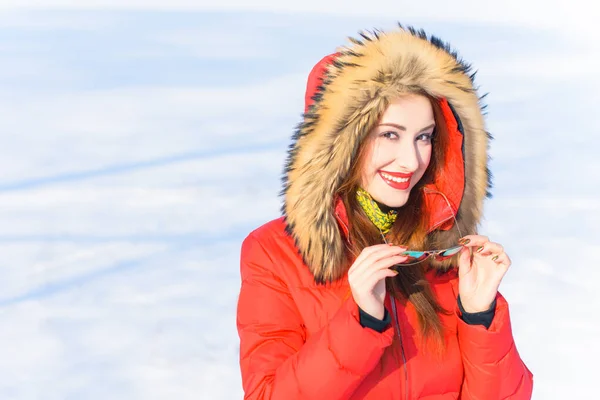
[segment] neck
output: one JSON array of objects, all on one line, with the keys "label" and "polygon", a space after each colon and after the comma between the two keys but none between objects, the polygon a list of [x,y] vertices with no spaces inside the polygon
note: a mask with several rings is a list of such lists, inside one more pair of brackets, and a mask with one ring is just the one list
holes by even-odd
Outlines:
[{"label": "neck", "polygon": [[356,193],[357,199],[363,210],[372,223],[383,233],[388,233],[396,219],[398,213],[397,208],[393,208],[374,200],[369,193],[361,188],[359,188]]},{"label": "neck", "polygon": [[372,199],[377,205],[381,211],[387,214],[393,211],[393,212],[398,213],[399,211],[402,207],[391,207],[374,199]]}]

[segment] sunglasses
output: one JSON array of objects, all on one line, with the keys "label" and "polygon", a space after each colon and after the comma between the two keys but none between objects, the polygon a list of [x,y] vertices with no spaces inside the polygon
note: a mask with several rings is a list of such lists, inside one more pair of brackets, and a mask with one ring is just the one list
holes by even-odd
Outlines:
[{"label": "sunglasses", "polygon": [[[449,248],[438,250],[426,250],[424,251],[408,250],[399,254],[407,257],[407,261],[396,264],[397,266],[407,266],[420,263],[430,258],[430,257],[437,261],[443,261],[451,258],[460,252],[464,246],[462,245],[457,245]],[[443,193],[437,191],[427,190],[425,191],[438,194],[443,196],[446,201],[449,208],[451,209],[449,201]],[[463,237],[454,213],[452,213],[456,227],[459,232],[459,236]],[[388,244],[384,234],[380,231],[384,242]]]},{"label": "sunglasses", "polygon": [[409,250],[399,254],[408,257],[406,261],[396,265],[401,265],[405,266],[407,265],[416,264],[424,261],[431,257],[437,261],[443,261],[451,258],[460,252],[464,246],[458,245],[453,247],[445,249],[439,250],[417,251]]}]

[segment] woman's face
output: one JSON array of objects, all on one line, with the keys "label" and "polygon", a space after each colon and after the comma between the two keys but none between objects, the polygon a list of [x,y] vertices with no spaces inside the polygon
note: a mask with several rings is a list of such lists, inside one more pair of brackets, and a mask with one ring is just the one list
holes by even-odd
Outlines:
[{"label": "woman's face", "polygon": [[365,162],[361,177],[361,185],[374,199],[390,207],[401,207],[407,203],[410,192],[423,176],[430,162],[432,151],[432,137],[435,127],[433,110],[429,98],[420,95],[412,94],[400,98],[391,103],[382,116],[377,126],[371,131],[365,156]]}]

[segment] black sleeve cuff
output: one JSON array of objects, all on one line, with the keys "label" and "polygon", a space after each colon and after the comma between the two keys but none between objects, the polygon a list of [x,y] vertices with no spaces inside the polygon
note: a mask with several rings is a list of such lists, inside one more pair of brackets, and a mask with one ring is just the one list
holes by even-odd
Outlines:
[{"label": "black sleeve cuff", "polygon": [[469,313],[465,311],[462,304],[459,295],[458,298],[458,307],[462,314],[461,319],[466,323],[470,325],[483,325],[488,330],[494,318],[495,313],[496,303],[496,298],[492,303],[489,309],[486,311],[474,313]]},{"label": "black sleeve cuff", "polygon": [[384,331],[391,322],[391,317],[387,310],[384,307],[384,319],[380,320],[372,316],[364,311],[359,307],[359,321],[361,326],[370,328],[380,333]]}]

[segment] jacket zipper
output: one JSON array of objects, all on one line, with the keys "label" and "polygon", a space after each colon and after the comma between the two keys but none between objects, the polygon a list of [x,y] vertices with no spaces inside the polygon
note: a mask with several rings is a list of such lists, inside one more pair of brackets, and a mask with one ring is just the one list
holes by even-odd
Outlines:
[{"label": "jacket zipper", "polygon": [[405,388],[405,395],[404,399],[409,400],[409,387],[408,372],[405,351],[403,344],[402,336],[401,334],[398,316],[396,305],[394,298],[390,296],[392,310],[394,315],[393,314],[395,325],[395,331],[399,340],[401,352],[402,359],[404,368]]},{"label": "jacket zipper", "polygon": [[[396,327],[395,332],[399,340],[400,345],[403,364],[404,368],[405,388],[405,400],[409,400],[409,389],[408,372],[405,352],[402,339],[399,322],[398,315],[394,298],[390,295],[391,304],[395,326]],[[347,226],[341,218],[337,212],[335,214],[338,221],[343,225],[346,231],[348,235],[349,230]]]}]

